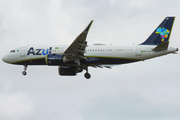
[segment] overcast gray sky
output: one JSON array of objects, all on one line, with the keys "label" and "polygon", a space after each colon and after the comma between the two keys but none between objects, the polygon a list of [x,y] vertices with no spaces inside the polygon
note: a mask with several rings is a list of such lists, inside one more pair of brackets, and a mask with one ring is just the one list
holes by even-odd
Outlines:
[{"label": "overcast gray sky", "polygon": [[[179,54],[170,54],[165,56],[152,59],[142,62],[135,63],[116,66],[111,69],[101,69],[89,68],[92,77],[89,81],[84,78],[84,72],[74,77],[63,77],[58,75],[58,67],[42,66],[29,66],[27,76],[22,76],[23,66],[19,66],[7,64],[0,61],[0,119],[3,120],[64,120],[138,120],[180,120],[180,58]],[[87,25],[92,20],[94,20],[87,39],[89,45],[96,43],[115,44],[125,44],[142,43],[154,30],[166,16],[176,16],[176,18],[170,40],[170,46],[180,48],[180,37],[179,33],[180,23],[180,0],[135,0],[80,0],[76,1],[68,0],[5,0],[0,0],[0,59],[12,49],[18,47],[28,45],[69,45],[76,37]]]}]

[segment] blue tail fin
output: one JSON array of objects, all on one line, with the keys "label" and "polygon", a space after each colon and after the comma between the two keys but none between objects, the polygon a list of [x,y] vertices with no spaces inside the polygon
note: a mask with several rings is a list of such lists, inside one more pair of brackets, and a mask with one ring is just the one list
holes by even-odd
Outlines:
[{"label": "blue tail fin", "polygon": [[154,31],[146,40],[147,41],[145,41],[140,45],[158,45],[165,41],[166,42],[168,42],[171,34],[174,21],[175,17],[166,17],[162,22]]}]

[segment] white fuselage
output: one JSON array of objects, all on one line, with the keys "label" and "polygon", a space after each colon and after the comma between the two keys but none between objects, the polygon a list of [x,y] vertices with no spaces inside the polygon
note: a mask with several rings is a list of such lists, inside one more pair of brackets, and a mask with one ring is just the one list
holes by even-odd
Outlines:
[{"label": "white fuselage", "polygon": [[[112,62],[107,62],[114,59],[133,60],[132,62],[144,60],[152,58],[159,56],[165,55],[169,53],[175,53],[177,50],[177,48],[169,48],[166,50],[161,51],[157,52],[152,50],[157,46],[153,45],[132,45],[128,46],[108,45],[90,45],[92,46],[88,46],[85,51],[84,56],[88,58],[106,58],[110,59],[104,64],[112,64],[114,63]],[[63,54],[63,53],[67,48],[69,46],[61,46],[55,45],[57,46],[26,46],[14,49],[8,54],[3,57],[3,61],[4,61],[11,64],[20,64],[25,65],[23,64],[32,65],[46,65],[45,62],[44,63],[42,62],[44,58],[44,61],[47,54]],[[117,62],[117,60],[114,64],[118,64],[129,63],[132,61],[126,62]],[[33,60],[37,60],[40,59],[42,60],[36,63],[33,63]],[[23,62],[26,61],[25,63]]]}]

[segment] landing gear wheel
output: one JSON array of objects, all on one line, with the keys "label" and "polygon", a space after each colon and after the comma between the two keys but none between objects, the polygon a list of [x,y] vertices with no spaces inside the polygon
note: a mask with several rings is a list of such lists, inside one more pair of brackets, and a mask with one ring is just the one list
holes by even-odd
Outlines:
[{"label": "landing gear wheel", "polygon": [[88,73],[85,73],[84,76],[87,80],[88,79],[92,76]]},{"label": "landing gear wheel", "polygon": [[22,74],[25,75],[27,74],[26,71],[23,71]]},{"label": "landing gear wheel", "polygon": [[27,73],[26,74],[27,66],[28,65],[24,65],[24,71],[21,73],[25,76]]}]

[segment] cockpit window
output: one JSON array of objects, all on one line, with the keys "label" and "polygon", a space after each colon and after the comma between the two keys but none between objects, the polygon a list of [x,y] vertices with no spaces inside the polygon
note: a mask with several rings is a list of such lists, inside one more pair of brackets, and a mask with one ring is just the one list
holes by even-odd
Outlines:
[{"label": "cockpit window", "polygon": [[15,53],[15,50],[11,50],[10,53]]}]

